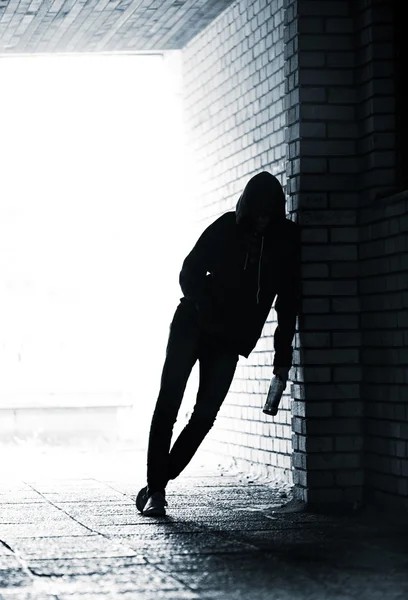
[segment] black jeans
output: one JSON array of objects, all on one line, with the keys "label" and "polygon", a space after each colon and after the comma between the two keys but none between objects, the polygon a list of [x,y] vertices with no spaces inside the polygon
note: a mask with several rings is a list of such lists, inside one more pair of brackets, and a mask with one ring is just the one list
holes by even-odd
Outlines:
[{"label": "black jeans", "polygon": [[[159,491],[163,493],[169,480],[174,479],[180,474],[190,461],[212,426],[231,385],[238,361],[237,351],[207,335],[199,328],[195,318],[184,305],[180,304],[176,310],[171,324],[159,394],[152,420],[150,432],[147,459],[147,485],[150,494]],[[170,450],[172,434],[188,380],[193,367],[199,359],[199,387],[193,412],[189,421]]]}]

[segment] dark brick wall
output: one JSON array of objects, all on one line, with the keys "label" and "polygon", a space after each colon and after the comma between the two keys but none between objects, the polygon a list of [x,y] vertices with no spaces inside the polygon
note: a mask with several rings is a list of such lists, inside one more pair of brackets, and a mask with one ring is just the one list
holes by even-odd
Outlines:
[{"label": "dark brick wall", "polygon": [[351,2],[287,0],[286,5],[285,49],[288,159],[287,170],[291,207],[298,212],[298,219],[302,226],[303,252],[303,302],[296,342],[296,380],[293,386],[293,461],[297,497],[310,503],[341,502],[361,502],[364,476],[362,455],[363,439],[361,416],[363,409],[360,393],[361,372],[360,355],[361,340],[358,289],[358,187],[359,165],[358,159],[357,89],[355,83],[355,40],[353,11]]},{"label": "dark brick wall", "polygon": [[359,192],[361,205],[366,206],[379,194],[389,194],[397,191],[396,120],[395,76],[395,51],[393,42],[394,32],[394,1],[384,0],[359,0],[352,5],[355,23],[356,68],[355,77],[357,100],[356,116],[358,124],[358,150]]},{"label": "dark brick wall", "polygon": [[363,351],[362,355],[363,369],[362,397],[364,401],[366,491],[367,499],[396,505],[403,503],[408,509],[408,407],[407,400],[408,378],[408,241],[408,192],[392,198],[383,199],[361,213],[361,240],[360,249],[361,271],[360,287],[362,314]]}]

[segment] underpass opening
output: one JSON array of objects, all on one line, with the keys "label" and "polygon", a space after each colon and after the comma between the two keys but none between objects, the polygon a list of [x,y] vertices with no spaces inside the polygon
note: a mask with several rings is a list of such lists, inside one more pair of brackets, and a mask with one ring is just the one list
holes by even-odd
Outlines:
[{"label": "underpass opening", "polygon": [[190,243],[188,235],[191,212],[185,201],[184,145],[180,93],[180,55],[178,51],[149,55],[121,54],[9,56],[0,58],[3,118],[0,158],[2,166],[0,213],[0,292],[4,309],[0,313],[2,377],[0,383],[0,433],[3,440],[26,440],[28,449],[37,439],[118,436],[145,448],[150,417],[157,395],[169,324],[180,294],[178,282],[179,267]]}]

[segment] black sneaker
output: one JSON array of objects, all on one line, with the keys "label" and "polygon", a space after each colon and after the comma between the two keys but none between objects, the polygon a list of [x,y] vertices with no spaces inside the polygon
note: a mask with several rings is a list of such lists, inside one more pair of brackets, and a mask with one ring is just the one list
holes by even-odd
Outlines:
[{"label": "black sneaker", "polygon": [[165,508],[167,506],[167,502],[164,495],[159,492],[155,492],[150,496],[145,504],[142,514],[145,516],[165,516],[166,513]]},{"label": "black sneaker", "polygon": [[136,506],[139,512],[142,513],[147,502],[148,498],[147,486],[146,486],[140,490],[137,496],[136,501]]}]

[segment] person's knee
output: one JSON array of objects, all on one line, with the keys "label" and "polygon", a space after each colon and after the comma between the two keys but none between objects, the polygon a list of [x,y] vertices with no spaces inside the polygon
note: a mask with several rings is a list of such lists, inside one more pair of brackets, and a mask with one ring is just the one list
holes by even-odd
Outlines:
[{"label": "person's knee", "polygon": [[195,410],[191,417],[191,421],[194,425],[196,429],[204,431],[209,431],[213,426],[217,416],[217,412],[205,410]]},{"label": "person's knee", "polygon": [[169,422],[174,423],[177,418],[179,407],[179,403],[166,402],[165,399],[159,399],[155,407],[153,415],[153,420],[162,422],[168,424]]}]

